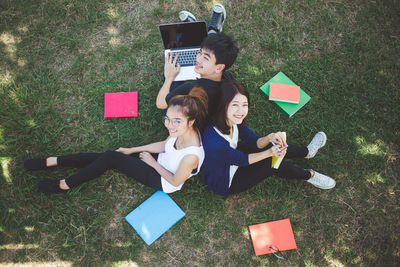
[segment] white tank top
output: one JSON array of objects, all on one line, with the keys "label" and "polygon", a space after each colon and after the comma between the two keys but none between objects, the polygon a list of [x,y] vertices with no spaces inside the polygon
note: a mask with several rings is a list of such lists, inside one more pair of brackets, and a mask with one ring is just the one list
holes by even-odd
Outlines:
[{"label": "white tank top", "polygon": [[[158,157],[157,162],[161,165],[166,169],[172,173],[175,174],[178,168],[183,157],[187,155],[196,155],[199,160],[196,173],[191,173],[189,177],[196,175],[199,171],[202,164],[204,160],[205,155],[202,143],[200,147],[195,146],[191,146],[181,149],[177,150],[174,146],[177,138],[175,137],[170,137],[165,145],[165,152],[159,154]],[[161,183],[164,193],[171,193],[180,190],[183,184],[176,187],[171,184],[165,179],[161,176]]]}]

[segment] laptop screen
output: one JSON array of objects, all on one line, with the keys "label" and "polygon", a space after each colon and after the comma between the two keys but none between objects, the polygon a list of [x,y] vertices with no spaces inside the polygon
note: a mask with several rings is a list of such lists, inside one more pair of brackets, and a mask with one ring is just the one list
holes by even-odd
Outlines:
[{"label": "laptop screen", "polygon": [[178,48],[191,47],[196,46],[200,46],[202,41],[207,37],[206,25],[204,21],[198,21],[198,22],[163,24],[159,26],[163,42],[165,49]]}]

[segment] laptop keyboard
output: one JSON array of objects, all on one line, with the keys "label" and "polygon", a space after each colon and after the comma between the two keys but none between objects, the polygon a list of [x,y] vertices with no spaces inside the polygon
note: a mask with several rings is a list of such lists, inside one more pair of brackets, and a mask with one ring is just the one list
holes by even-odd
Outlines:
[{"label": "laptop keyboard", "polygon": [[191,66],[195,65],[196,61],[197,54],[199,53],[199,50],[184,50],[180,51],[173,51],[174,56],[177,55],[178,55],[178,62],[182,67],[187,66]]}]

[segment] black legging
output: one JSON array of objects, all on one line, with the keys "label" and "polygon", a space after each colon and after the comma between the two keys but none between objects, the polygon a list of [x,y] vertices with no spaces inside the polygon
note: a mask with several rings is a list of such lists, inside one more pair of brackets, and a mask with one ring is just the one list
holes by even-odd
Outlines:
[{"label": "black legging", "polygon": [[[310,172],[287,163],[283,159],[278,169],[271,168],[272,158],[268,158],[247,166],[239,167],[233,177],[230,189],[230,194],[240,193],[247,190],[256,185],[266,178],[273,175],[288,179],[301,179],[305,180],[310,178],[311,176]],[[304,158],[308,153],[307,147],[304,147],[288,144],[287,152],[284,158]],[[248,154],[260,151],[252,151],[241,144],[239,144],[237,149],[247,154]],[[273,145],[269,144],[265,149],[268,149]]]},{"label": "black legging", "polygon": [[[103,153],[83,153],[67,155],[57,157],[57,164],[58,166],[83,168],[75,174],[66,179],[65,180],[67,185],[71,188],[75,187],[85,182],[100,177],[106,170],[114,169],[119,171],[141,183],[156,190],[162,190],[161,177],[159,173],[154,169],[138,158],[138,153],[130,155],[126,155],[122,153],[114,151],[107,151]],[[153,157],[157,158],[157,154],[153,154]]]}]

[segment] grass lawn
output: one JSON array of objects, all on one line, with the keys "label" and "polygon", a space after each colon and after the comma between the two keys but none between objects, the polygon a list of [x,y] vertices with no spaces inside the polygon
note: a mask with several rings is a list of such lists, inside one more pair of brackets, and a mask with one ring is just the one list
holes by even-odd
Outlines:
[{"label": "grass lawn", "polygon": [[[163,56],[157,24],[177,21],[179,10],[190,10],[200,19],[209,20],[213,1],[131,0],[89,0],[85,1],[69,0],[37,1],[5,0],[0,2],[0,266],[48,266],[324,266],[397,266],[400,261],[399,163],[400,39],[400,2],[395,0],[380,1],[350,0],[325,1],[313,0],[276,0],[222,1],[228,14],[223,30],[235,38],[240,48],[240,54],[232,70],[238,80],[244,83],[251,93],[251,106],[248,124],[261,136],[277,130],[286,131],[290,143],[307,144],[316,132],[322,130],[328,135],[327,145],[311,160],[294,160],[295,165],[315,169],[336,179],[337,187],[326,192],[300,181],[287,181],[271,177],[247,192],[232,196],[225,200],[207,190],[198,177],[190,178],[181,191],[170,195],[186,213],[185,217],[149,248],[124,220],[126,215],[154,192],[114,171],[109,171],[99,179],[83,185],[67,194],[46,196],[35,191],[38,179],[66,177],[76,170],[58,168],[47,171],[27,172],[22,169],[23,159],[90,151],[101,151],[143,144],[164,139],[167,134],[161,121],[162,114],[155,106],[155,98],[162,84]],[[287,252],[290,261],[280,261],[271,255],[256,257],[249,239],[248,225],[277,220],[290,217],[298,249]],[[311,101],[290,119],[260,92],[259,87],[280,71],[284,72],[311,96]],[[103,119],[104,92],[139,91],[139,117],[132,119]]]}]

